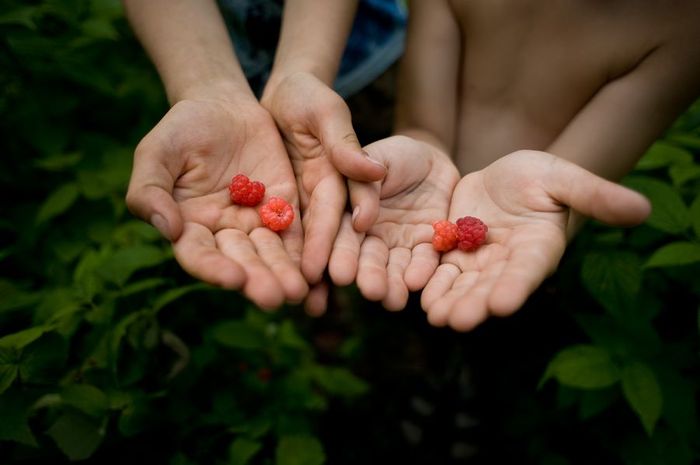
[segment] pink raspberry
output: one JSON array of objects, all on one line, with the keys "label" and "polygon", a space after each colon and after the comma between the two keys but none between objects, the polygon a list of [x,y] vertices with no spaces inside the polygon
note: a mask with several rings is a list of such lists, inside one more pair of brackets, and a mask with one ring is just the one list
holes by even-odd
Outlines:
[{"label": "pink raspberry", "polygon": [[446,220],[442,220],[436,221],[432,224],[434,230],[434,234],[432,240],[432,244],[435,250],[439,252],[447,252],[453,250],[457,245],[457,239],[458,229],[456,225]]},{"label": "pink raspberry", "polygon": [[475,217],[468,216],[458,219],[456,222],[457,230],[457,247],[463,251],[473,251],[477,249],[485,242],[488,228],[481,220]]},{"label": "pink raspberry", "polygon": [[286,229],[292,222],[294,218],[294,211],[292,206],[284,199],[277,197],[271,197],[266,204],[262,205],[259,210],[259,214],[262,221],[265,226],[274,231],[280,231]]},{"label": "pink raspberry", "polygon": [[262,200],[265,193],[265,187],[263,183],[256,181],[251,181],[245,174],[238,174],[233,177],[229,186],[230,198],[234,204],[246,206],[257,206]]}]

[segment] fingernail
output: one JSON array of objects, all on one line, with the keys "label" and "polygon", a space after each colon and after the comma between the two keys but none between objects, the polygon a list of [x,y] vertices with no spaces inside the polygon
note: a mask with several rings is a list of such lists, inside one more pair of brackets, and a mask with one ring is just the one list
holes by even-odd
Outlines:
[{"label": "fingernail", "polygon": [[169,226],[167,220],[160,214],[156,213],[151,216],[150,222],[166,239],[171,240],[171,238],[169,230]]},{"label": "fingernail", "polygon": [[360,207],[359,205],[355,207],[352,214],[352,221],[353,225],[355,223],[358,216],[359,216],[360,211]]},{"label": "fingernail", "polygon": [[370,154],[367,152],[363,150],[362,151],[363,155],[370,161],[376,165],[377,165],[383,168],[384,170],[384,164],[379,161],[372,158]]}]

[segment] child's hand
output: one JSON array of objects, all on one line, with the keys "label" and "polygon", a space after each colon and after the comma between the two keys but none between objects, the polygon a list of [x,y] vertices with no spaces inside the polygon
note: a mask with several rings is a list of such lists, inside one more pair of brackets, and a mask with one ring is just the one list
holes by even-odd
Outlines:
[{"label": "child's hand", "polygon": [[550,273],[555,270],[566,246],[566,225],[571,208],[583,214],[613,225],[630,226],[642,222],[650,212],[649,202],[640,194],[601,178],[571,163],[544,152],[520,151],[501,158],[484,169],[465,176],[456,186],[450,207],[449,219],[453,221],[464,216],[475,216],[484,221],[489,227],[486,244],[474,252],[453,251],[443,255],[441,263],[423,291],[422,306],[427,312],[430,323],[437,326],[449,325],[457,330],[470,330],[491,315],[505,316],[515,312]]},{"label": "child's hand", "polygon": [[376,208],[362,207],[366,200],[365,191],[355,189],[356,181],[360,183],[382,180],[386,171],[380,163],[374,162],[364,154],[353,130],[349,109],[341,97],[317,78],[310,74],[298,72],[287,77],[277,84],[266,88],[261,102],[270,111],[282,134],[296,176],[301,206],[304,240],[301,267],[308,282],[314,284],[320,282],[327,264],[346,204],[348,190],[344,176],[348,178],[352,205],[364,211],[355,225],[369,227],[373,218],[368,217]]},{"label": "child's hand", "polygon": [[375,159],[382,161],[388,170],[385,179],[372,185],[379,207],[377,220],[365,234],[355,232],[352,228],[350,214],[346,214],[332,253],[329,265],[329,273],[336,284],[347,285],[355,279],[362,294],[370,300],[380,300],[387,309],[397,310],[405,307],[409,290],[419,290],[424,286],[438,265],[439,255],[432,247],[433,221],[446,218],[453,189],[459,177],[457,170],[448,157],[431,145],[403,136],[394,136],[366,146],[365,150]]},{"label": "child's hand", "polygon": [[[303,237],[298,211],[298,196],[293,171],[279,134],[271,117],[254,99],[232,102],[217,96],[199,100],[184,100],[175,105],[137,147],[126,203],[133,213],[157,227],[173,244],[176,259],[187,272],[203,281],[228,288],[239,289],[259,306],[266,308],[278,307],[285,300],[300,301],[309,290],[299,268]],[[228,185],[238,172],[267,185],[266,199],[272,195],[284,198],[294,206],[297,216],[291,226],[279,235],[263,226],[256,208],[233,205],[229,197]]]}]

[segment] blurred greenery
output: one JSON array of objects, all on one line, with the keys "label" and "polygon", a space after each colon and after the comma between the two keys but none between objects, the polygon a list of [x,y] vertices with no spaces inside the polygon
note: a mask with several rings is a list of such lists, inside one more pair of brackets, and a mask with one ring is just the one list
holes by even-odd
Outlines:
[{"label": "blurred greenery", "polygon": [[168,108],[158,78],[131,34],[116,0],[0,1],[0,105],[3,158],[0,230],[0,462],[4,464],[45,464],[79,460],[101,464],[150,461],[178,465],[205,463],[300,465],[401,462],[407,463],[660,464],[685,465],[700,459],[697,397],[700,390],[700,160],[700,105],[693,106],[647,153],[625,183],[650,197],[655,211],[644,226],[623,231],[591,222],[572,243],[557,273],[510,319],[491,321],[467,336],[428,326],[414,297],[406,311],[394,315],[359,299],[354,289],[335,289],[329,315],[313,321],[294,306],[270,315],[255,308],[240,295],[193,282],[175,263],[169,246],[153,228],[134,219],[126,210],[124,200],[134,146]]}]

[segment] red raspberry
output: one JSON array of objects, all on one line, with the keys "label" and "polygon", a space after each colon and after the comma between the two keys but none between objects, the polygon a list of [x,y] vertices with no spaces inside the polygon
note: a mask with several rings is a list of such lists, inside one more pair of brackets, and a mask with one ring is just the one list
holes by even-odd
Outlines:
[{"label": "red raspberry", "polygon": [[433,221],[434,236],[433,234],[432,242],[434,249],[439,252],[447,252],[453,250],[457,245],[457,239],[458,229],[456,225],[447,220]]},{"label": "red raspberry", "polygon": [[265,193],[265,185],[257,181],[251,181],[245,174],[238,174],[233,177],[229,187],[230,197],[233,203],[236,204],[246,206],[257,206],[262,200]]},{"label": "red raspberry", "polygon": [[259,214],[262,221],[265,226],[274,231],[280,231],[286,229],[292,222],[294,218],[294,211],[292,206],[284,199],[277,197],[271,197],[259,210]]},{"label": "red raspberry", "polygon": [[485,241],[488,228],[481,220],[475,217],[466,216],[457,220],[456,224],[458,229],[457,238],[458,242],[457,245],[460,250],[467,251],[473,251],[479,248]]}]

